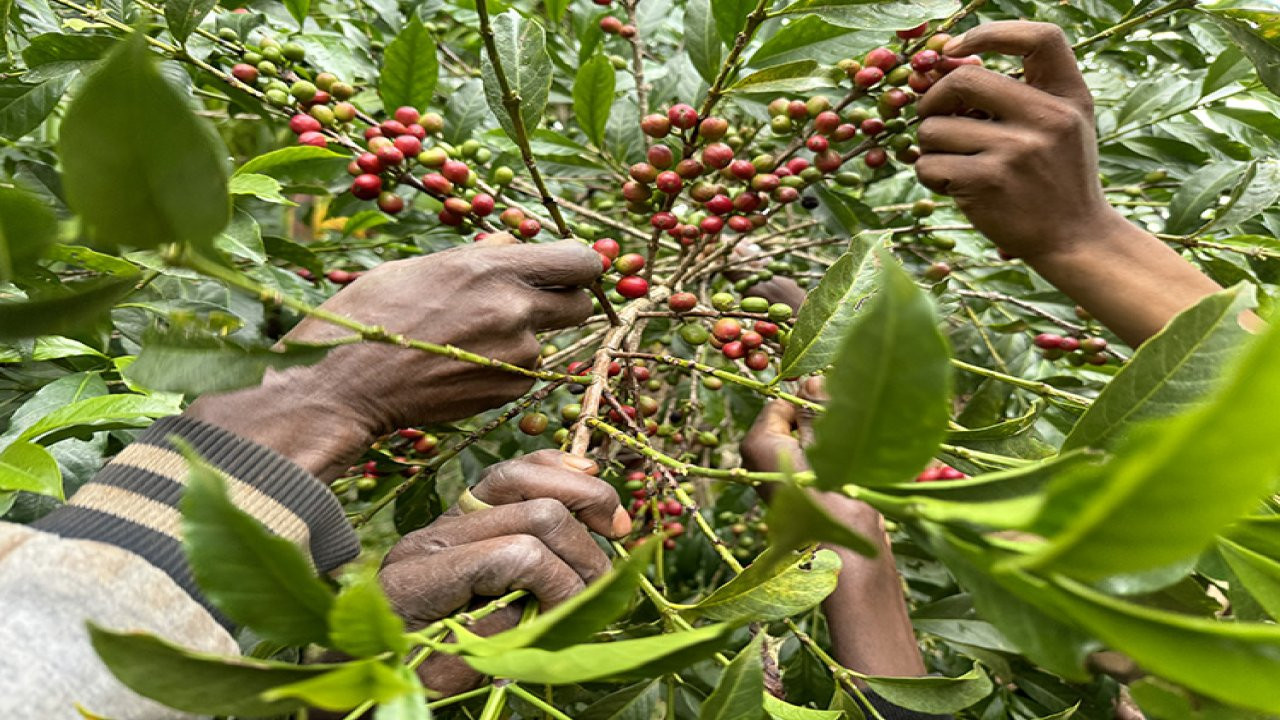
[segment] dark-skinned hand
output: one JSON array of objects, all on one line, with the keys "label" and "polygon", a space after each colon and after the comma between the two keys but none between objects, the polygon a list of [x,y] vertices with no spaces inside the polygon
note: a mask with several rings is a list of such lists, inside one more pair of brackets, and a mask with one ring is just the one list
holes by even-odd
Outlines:
[{"label": "dark-skinned hand", "polygon": [[[226,428],[282,453],[323,479],[335,477],[378,436],[396,428],[461,419],[500,405],[520,396],[534,384],[532,378],[412,349],[368,342],[336,348],[316,365],[268,373],[260,387],[198,399],[187,412],[191,416]],[[592,299],[582,290],[602,272],[598,255],[579,241],[565,241],[534,245],[517,243],[508,233],[498,233],[475,245],[380,265],[325,302],[321,308],[418,340],[450,345],[527,368],[533,367],[540,351],[535,332],[574,326],[589,317]],[[314,318],[306,318],[284,338],[291,342],[316,342],[351,336],[351,331]]]}]

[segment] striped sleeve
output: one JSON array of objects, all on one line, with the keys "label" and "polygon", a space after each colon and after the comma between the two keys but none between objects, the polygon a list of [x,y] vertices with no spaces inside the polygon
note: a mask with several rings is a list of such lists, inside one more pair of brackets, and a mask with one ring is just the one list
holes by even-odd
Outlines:
[{"label": "striped sleeve", "polygon": [[163,571],[195,599],[203,604],[227,628],[231,623],[207,603],[194,582],[182,546],[181,514],[178,508],[187,480],[187,461],[169,440],[179,437],[225,475],[230,499],[242,510],[259,520],[268,530],[296,544],[306,552],[318,572],[325,573],[356,557],[360,545],[338,502],[323,483],[281,455],[227,431],[184,416],[162,418],[112,460],[71,498],[68,504],[32,524],[37,528],[63,537],[101,541],[135,553]]}]

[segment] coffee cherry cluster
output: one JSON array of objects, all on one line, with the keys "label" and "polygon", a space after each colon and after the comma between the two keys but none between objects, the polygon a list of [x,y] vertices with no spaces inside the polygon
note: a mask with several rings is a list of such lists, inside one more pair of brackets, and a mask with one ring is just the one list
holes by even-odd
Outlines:
[{"label": "coffee cherry cluster", "polygon": [[1109,343],[1102,337],[1086,337],[1082,339],[1071,336],[1063,336],[1051,333],[1041,333],[1034,338],[1033,343],[1043,358],[1050,360],[1057,360],[1065,357],[1072,365],[1079,366],[1086,364],[1100,366],[1108,364],[1107,348]]},{"label": "coffee cherry cluster", "polygon": [[668,550],[675,549],[677,539],[685,534],[685,525],[677,519],[684,515],[686,508],[677,500],[671,498],[662,499],[656,491],[654,477],[641,471],[632,471],[627,474],[622,488],[633,497],[628,512],[632,519],[639,522],[639,529],[654,532],[660,531],[667,535],[663,546]]},{"label": "coffee cherry cluster", "polygon": [[[712,306],[717,310],[728,312],[740,307],[741,313],[766,314],[769,320],[755,319],[748,328],[741,319],[734,317],[721,317],[713,321],[709,328],[696,317],[678,327],[678,332],[682,340],[692,346],[708,344],[719,350],[726,359],[732,362],[740,361],[750,370],[758,373],[767,370],[771,365],[772,358],[771,351],[778,352],[786,346],[787,334],[778,324],[790,322],[794,310],[785,303],[769,304],[766,299],[759,297],[744,298],[739,306],[737,299],[730,293],[717,293],[711,297]],[[675,293],[668,300],[668,307],[677,313],[686,313],[696,308],[698,298],[690,293]]]}]

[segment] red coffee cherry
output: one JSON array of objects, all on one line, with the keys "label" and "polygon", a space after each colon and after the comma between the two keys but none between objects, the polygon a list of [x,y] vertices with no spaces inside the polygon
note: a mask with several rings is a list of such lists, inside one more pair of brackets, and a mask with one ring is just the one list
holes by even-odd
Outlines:
[{"label": "red coffee cherry", "polygon": [[869,137],[874,137],[884,132],[886,128],[885,122],[878,118],[868,118],[862,122],[860,128],[863,133]]},{"label": "red coffee cherry", "polygon": [[718,194],[704,204],[706,209],[716,215],[726,215],[732,211],[733,207],[732,200],[726,195],[722,194]]},{"label": "red coffee cherry", "polygon": [[651,218],[651,224],[656,228],[663,230],[669,230],[675,227],[679,224],[678,218],[672,213],[666,211],[662,211],[654,214]]},{"label": "red coffee cherry", "polygon": [[636,253],[628,253],[617,258],[614,264],[614,266],[621,275],[634,275],[640,272],[644,267],[646,263],[645,257]]},{"label": "red coffee cherry", "polygon": [[843,158],[840,153],[833,150],[826,150],[815,155],[815,166],[824,173],[831,173],[838,169],[843,163]]},{"label": "red coffee cherry", "polygon": [[1038,335],[1034,338],[1033,343],[1036,347],[1047,350],[1056,349],[1060,348],[1063,338],[1057,334],[1047,333],[1043,333]]},{"label": "red coffee cherry", "polygon": [[1067,352],[1073,352],[1081,348],[1081,343],[1077,338],[1071,337],[1063,337],[1059,343],[1059,348]]},{"label": "red coffee cherry", "polygon": [[808,117],[808,108],[806,103],[801,100],[791,100],[787,106],[787,116],[794,120],[806,120]]},{"label": "red coffee cherry", "polygon": [[751,161],[744,159],[739,159],[734,161],[730,164],[729,169],[733,176],[743,180],[749,179],[757,173],[754,165]]},{"label": "red coffee cherry", "polygon": [[745,361],[745,365],[753,371],[758,372],[765,370],[770,366],[770,357],[768,353],[762,350],[754,350],[747,354]]},{"label": "red coffee cherry", "polygon": [[367,200],[377,198],[382,189],[382,181],[379,176],[372,174],[362,174],[354,179],[351,186],[351,191],[354,196],[360,199]]},{"label": "red coffee cherry", "polygon": [[934,69],[942,57],[937,51],[925,49],[915,54],[911,59],[910,63],[912,68],[919,73],[926,73]]},{"label": "red coffee cherry", "polygon": [[239,63],[232,66],[231,74],[238,80],[245,84],[252,85],[256,83],[259,77],[259,71],[255,66],[244,63]]},{"label": "red coffee cherry", "polygon": [[381,163],[375,154],[366,152],[359,155],[355,161],[359,167],[363,172],[375,174],[379,173],[384,169]]},{"label": "red coffee cherry", "polygon": [[457,184],[465,184],[470,175],[470,169],[465,163],[455,160],[450,159],[445,161],[441,169],[442,174],[451,181]]},{"label": "red coffee cherry", "polygon": [[717,117],[708,117],[699,122],[699,135],[702,137],[712,141],[717,140],[725,135],[728,131],[729,125],[725,119]]},{"label": "red coffee cherry", "polygon": [[298,136],[298,143],[304,145],[308,145],[322,148],[327,146],[328,138],[320,132],[310,131],[305,132]]},{"label": "red coffee cherry", "polygon": [[855,74],[854,81],[857,86],[864,88],[869,88],[875,86],[883,80],[884,76],[884,71],[877,67],[864,67]]},{"label": "red coffee cherry", "polygon": [[298,113],[294,115],[290,118],[289,125],[290,129],[296,134],[301,134],[307,132],[317,132],[321,130],[323,126],[319,121],[310,115]]},{"label": "red coffee cherry", "polygon": [[742,327],[740,322],[733,318],[721,318],[714,323],[712,327],[712,335],[717,339],[723,342],[729,342],[737,339],[742,334]]},{"label": "red coffee cherry", "polygon": [[418,123],[421,118],[421,113],[415,108],[407,106],[402,106],[395,109],[393,113],[394,119],[406,126],[413,124]]},{"label": "red coffee cherry", "polygon": [[723,230],[724,222],[721,218],[713,215],[705,218],[700,222],[699,227],[702,232],[707,235],[714,235],[719,233]]},{"label": "red coffee cherry", "polygon": [[646,158],[650,164],[660,169],[665,169],[671,167],[675,161],[673,152],[668,146],[661,144],[655,144],[649,148],[646,154]]},{"label": "red coffee cherry", "polygon": [[725,343],[721,350],[724,356],[729,359],[734,360],[740,359],[746,356],[747,350],[743,343],[739,341],[731,341]]},{"label": "red coffee cherry", "polygon": [[614,35],[618,34],[623,24],[619,18],[612,16],[604,16],[599,22],[599,27],[604,33]]},{"label": "red coffee cherry", "polygon": [[914,71],[908,78],[908,86],[915,92],[922,94],[928,91],[933,86],[934,81],[930,75],[922,74]]},{"label": "red coffee cherry", "polygon": [[683,186],[683,181],[677,173],[668,170],[661,173],[657,176],[655,184],[658,189],[666,194],[673,195],[679,193]]},{"label": "red coffee cherry", "polygon": [[470,202],[458,197],[449,197],[444,200],[443,205],[446,210],[455,214],[464,216],[470,214],[473,208]]},{"label": "red coffee cherry", "polygon": [[404,153],[393,144],[389,145],[380,145],[375,152],[378,159],[385,167],[392,167],[398,165],[403,162],[405,157]]},{"label": "red coffee cherry", "polygon": [[536,218],[527,218],[519,223],[518,230],[521,236],[525,238],[531,238],[537,235],[541,229],[541,224]]},{"label": "red coffee cherry", "polygon": [[668,299],[668,305],[673,311],[680,312],[686,312],[694,309],[697,304],[697,296],[692,293],[684,292],[672,294]]},{"label": "red coffee cherry", "polygon": [[352,282],[358,278],[358,274],[346,270],[338,269],[333,269],[326,272],[326,278],[336,284],[344,285]]},{"label": "red coffee cherry", "polygon": [[453,183],[439,173],[430,173],[421,178],[423,186],[430,192],[443,195],[453,192]]},{"label": "red coffee cherry", "polygon": [[495,200],[491,195],[484,193],[480,193],[471,199],[472,212],[476,215],[482,217],[490,215],[495,208]]},{"label": "red coffee cherry", "polygon": [[675,173],[684,179],[692,179],[701,175],[705,170],[702,164],[696,160],[689,158],[680,161],[675,168]]},{"label": "red coffee cherry", "polygon": [[728,145],[721,143],[713,143],[706,146],[702,151],[702,158],[704,163],[713,168],[720,169],[728,166],[733,162],[734,152]]},{"label": "red coffee cherry", "polygon": [[884,74],[894,69],[899,63],[899,59],[897,53],[887,48],[881,47],[871,50],[866,56],[864,62],[864,69],[868,67],[874,67],[880,69]]},{"label": "red coffee cherry", "polygon": [[753,330],[764,338],[769,338],[777,336],[779,332],[779,328],[777,324],[765,321],[756,321],[753,325]]},{"label": "red coffee cherry", "polygon": [[864,162],[867,167],[874,169],[880,168],[887,164],[888,160],[887,152],[882,148],[873,148],[868,151],[864,157]]},{"label": "red coffee cherry", "polygon": [[378,195],[377,204],[382,211],[391,214],[396,214],[402,211],[405,207],[405,203],[402,197],[390,191],[384,191]]},{"label": "red coffee cherry", "polygon": [[814,128],[816,132],[822,135],[829,135],[833,133],[841,123],[839,115],[835,112],[830,110],[826,110],[818,114],[814,120]]},{"label": "red coffee cherry", "polygon": [[408,134],[397,136],[394,140],[394,147],[398,149],[405,157],[414,158],[422,151],[422,145],[420,139]]},{"label": "red coffee cherry", "polygon": [[693,127],[698,121],[698,115],[696,110],[688,104],[681,103],[672,106],[668,111],[667,116],[672,126],[682,129],[688,129]]},{"label": "red coffee cherry", "polygon": [[664,137],[670,132],[671,123],[667,116],[661,114],[653,113],[645,116],[641,121],[641,126],[642,132],[651,137],[658,138]]},{"label": "red coffee cherry", "polygon": [[626,24],[621,27],[618,34],[624,38],[634,38],[638,31],[634,25]]},{"label": "red coffee cherry", "polygon": [[659,171],[656,167],[646,162],[640,162],[632,165],[629,169],[629,173],[632,178],[638,182],[643,183],[652,183],[656,178]]},{"label": "red coffee cherry", "polygon": [[925,22],[920,25],[913,28],[897,31],[897,36],[902,39],[915,39],[923,36],[929,30],[929,23]]},{"label": "red coffee cherry", "polygon": [[806,146],[811,152],[819,153],[828,149],[830,141],[824,135],[812,135],[806,141]]},{"label": "red coffee cherry", "polygon": [[617,259],[620,253],[620,246],[617,240],[610,238],[602,238],[595,241],[592,246],[595,251],[604,256],[612,260]]},{"label": "red coffee cherry", "polygon": [[619,279],[616,289],[619,294],[628,299],[635,299],[643,297],[648,294],[649,286],[648,282],[643,278],[636,275],[630,275]]},{"label": "red coffee cherry", "polygon": [[408,132],[407,128],[405,124],[393,119],[382,121],[379,126],[384,136],[393,137],[404,134]]},{"label": "red coffee cherry", "polygon": [[735,232],[742,234],[750,232],[754,227],[751,221],[745,217],[740,215],[736,215],[729,218],[727,222],[728,227]]}]

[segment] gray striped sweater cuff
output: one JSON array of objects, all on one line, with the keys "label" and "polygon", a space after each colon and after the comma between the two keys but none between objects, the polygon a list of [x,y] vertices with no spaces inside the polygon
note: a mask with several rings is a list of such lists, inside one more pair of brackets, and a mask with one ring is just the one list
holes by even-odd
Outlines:
[{"label": "gray striped sweater cuff", "polygon": [[269,530],[307,550],[315,568],[323,574],[355,558],[360,545],[337,500],[325,485],[283,456],[218,427],[179,415],[161,419],[121,452],[72,497],[68,504],[34,523],[33,527],[65,537],[110,543],[141,556],[165,572],[198,601],[205,605],[224,626],[231,626],[228,620],[209,606],[195,584],[181,544],[182,528],[178,504],[186,485],[188,462],[167,438],[176,436],[192,446],[205,460],[225,473],[230,497],[239,508],[258,519]]}]

